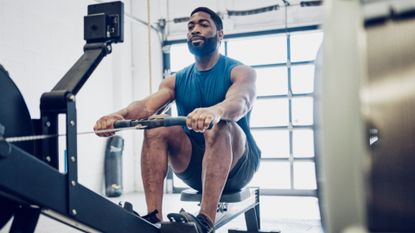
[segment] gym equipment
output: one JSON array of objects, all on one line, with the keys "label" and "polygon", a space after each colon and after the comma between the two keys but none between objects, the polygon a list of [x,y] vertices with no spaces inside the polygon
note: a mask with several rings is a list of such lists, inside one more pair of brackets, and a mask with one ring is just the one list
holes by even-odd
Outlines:
[{"label": "gym equipment", "polygon": [[[260,192],[259,188],[245,188],[240,191],[235,193],[231,193],[223,194],[221,197],[218,205],[216,221],[214,225],[216,230],[240,215],[241,214],[245,214],[245,221],[247,230],[228,230],[229,233],[265,233],[265,231],[261,231],[260,220]],[[202,197],[201,193],[195,190],[191,189],[187,189],[181,192],[181,201],[201,202]],[[278,233],[281,231],[266,231],[272,233]],[[174,223],[166,223],[170,224],[174,225]]]},{"label": "gym equipment", "polygon": [[390,1],[348,1],[334,0],[325,5],[326,20],[324,26],[323,63],[321,63],[322,77],[316,80],[317,94],[319,102],[316,128],[319,156],[322,173],[319,199],[322,203],[323,222],[326,232],[415,232],[415,200],[414,189],[415,170],[413,169],[415,148],[413,140],[415,133],[414,109],[415,105],[415,70],[415,50],[413,44],[415,37],[415,9],[412,0]]},{"label": "gym equipment", "polygon": [[[0,125],[0,140],[2,135],[15,136],[22,134],[27,135],[33,134],[34,130],[30,120],[30,115],[23,98],[20,92],[10,78],[8,78],[8,73],[0,64],[0,86],[1,90],[0,95],[0,106],[13,106],[11,107],[2,108],[0,112],[0,123],[7,121],[10,128],[5,135],[5,127]],[[2,210],[0,212],[0,229],[13,215],[17,208],[17,203],[6,198],[2,195],[0,195],[0,205]],[[27,142],[18,142],[14,144],[27,153],[35,154],[35,145],[33,141],[29,141]],[[0,142],[0,163],[3,157],[1,151],[9,151],[9,146],[5,146]],[[16,117],[17,115],[19,119],[23,119],[26,121],[18,121]]]},{"label": "gym equipment", "polygon": [[107,142],[105,156],[105,192],[106,196],[111,197],[116,197],[121,196],[123,192],[122,173],[122,153],[124,145],[124,140],[119,136],[116,135],[109,138]]},{"label": "gym equipment", "polygon": [[[4,127],[3,133],[0,137],[0,200],[1,206],[0,223],[4,224],[14,215],[13,221],[10,232],[34,232],[40,213],[86,232],[158,232],[159,229],[136,215],[104,198],[78,183],[77,170],[77,138],[76,101],[75,96],[104,57],[111,53],[111,43],[123,42],[123,2],[112,2],[88,6],[88,14],[84,19],[84,37],[87,42],[84,47],[84,53],[50,92],[44,93],[41,98],[41,119],[31,119],[25,103],[20,93],[4,69],[0,69],[0,106],[8,106],[0,111],[0,122]],[[51,137],[45,140],[9,143],[4,138],[39,134],[48,135],[58,135],[58,114],[66,115],[67,174],[61,174],[58,169],[58,144],[57,137]]]},{"label": "gym equipment", "polygon": [[[134,212],[127,202],[124,209],[110,202],[79,184],[74,180],[68,180],[73,171],[76,171],[76,157],[68,152],[68,163],[75,163],[66,174],[62,174],[55,168],[46,164],[55,161],[53,157],[45,156],[43,163],[32,154],[44,155],[41,141],[35,145],[35,140],[44,139],[48,142],[54,140],[56,151],[57,147],[56,137],[61,136],[56,131],[51,134],[35,135],[32,125],[38,125],[41,120],[32,120],[22,97],[19,91],[4,69],[0,66],[1,105],[12,104],[13,107],[5,108],[0,113],[0,122],[6,125],[0,125],[0,203],[2,207],[0,214],[0,229],[14,214],[14,221],[10,232],[33,232],[40,213],[77,228],[89,232],[96,232],[96,230],[107,232],[129,232],[139,229],[149,232],[159,232],[157,228],[135,215],[130,214]],[[116,122],[116,130],[102,130],[103,131],[118,131],[122,129],[142,129],[176,125],[186,125],[186,117],[172,117],[170,118],[159,118],[152,120],[128,120]],[[69,141],[68,148],[72,146],[72,153],[76,144],[76,136],[74,141]],[[75,127],[77,122],[68,118],[68,126]],[[53,125],[44,120],[44,127],[52,127]],[[73,188],[72,192],[67,192],[68,183]],[[73,197],[77,199],[75,203],[69,203]],[[116,144],[120,150],[120,140]],[[115,222],[123,223],[122,225],[112,224]],[[67,138],[72,135],[68,130]],[[13,126],[9,131],[7,126]],[[26,149],[30,154],[21,149]],[[85,207],[82,203],[88,203]]]},{"label": "gym equipment", "polygon": [[[415,232],[415,182],[415,171],[413,167],[415,163],[415,122],[414,118],[415,100],[415,50],[413,44],[415,37],[415,8],[413,4],[398,1],[395,5],[390,3],[388,12],[381,17],[376,17],[377,21],[366,18],[367,58],[367,68],[368,74],[361,88],[362,92],[362,107],[372,144],[369,148],[370,156],[370,163],[368,176],[367,197],[367,213],[368,229],[373,232]],[[384,24],[379,18],[383,18]]]},{"label": "gym equipment", "polygon": [[[134,127],[140,129],[147,129],[159,127],[165,127],[177,125],[186,126],[186,117],[180,116],[176,117],[158,117],[153,119],[147,120],[120,120],[115,122],[114,124],[114,128],[132,128]],[[214,124],[212,121],[209,125],[208,129],[212,128]]]}]

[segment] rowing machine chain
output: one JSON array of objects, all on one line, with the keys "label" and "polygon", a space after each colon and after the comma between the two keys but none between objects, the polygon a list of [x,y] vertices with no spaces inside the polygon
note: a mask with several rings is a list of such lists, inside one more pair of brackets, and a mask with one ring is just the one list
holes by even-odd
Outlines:
[{"label": "rowing machine chain", "polygon": [[[58,137],[65,136],[67,135],[65,134],[54,134],[50,135],[39,135],[23,136],[5,138],[1,137],[0,136],[0,140],[4,140],[7,142],[19,142],[28,141],[41,140]],[[140,124],[132,127],[119,128],[115,129],[110,129],[93,131],[83,132],[77,133],[77,135],[83,135],[99,133],[109,133],[122,131],[129,130],[145,129],[147,127]]]}]

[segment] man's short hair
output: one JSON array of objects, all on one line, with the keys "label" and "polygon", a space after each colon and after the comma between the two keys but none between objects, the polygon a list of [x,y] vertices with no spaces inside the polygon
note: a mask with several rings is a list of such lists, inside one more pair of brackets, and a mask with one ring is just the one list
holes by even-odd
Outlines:
[{"label": "man's short hair", "polygon": [[218,31],[223,29],[223,24],[222,20],[219,16],[219,15],[215,13],[215,12],[210,9],[206,7],[198,7],[191,12],[190,16],[191,16],[197,12],[204,12],[210,15],[210,16],[214,22],[216,26]]}]

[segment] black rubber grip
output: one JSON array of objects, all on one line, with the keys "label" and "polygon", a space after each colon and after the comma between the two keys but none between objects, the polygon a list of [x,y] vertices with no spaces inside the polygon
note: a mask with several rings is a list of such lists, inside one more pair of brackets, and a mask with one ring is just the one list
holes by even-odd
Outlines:
[{"label": "black rubber grip", "polygon": [[114,124],[114,128],[124,128],[131,127],[132,120],[117,120],[119,121],[115,121]]},{"label": "black rubber grip", "polygon": [[[173,126],[177,125],[186,126],[186,119],[188,118],[181,116],[177,117],[173,117],[165,118],[164,121],[164,126]],[[214,125],[212,120],[212,122],[209,125],[208,129],[212,129]]]},{"label": "black rubber grip", "polygon": [[186,126],[186,117],[180,116],[178,117],[172,117],[166,118],[162,121],[164,121],[163,125],[167,127],[168,126],[178,126],[176,125]]}]

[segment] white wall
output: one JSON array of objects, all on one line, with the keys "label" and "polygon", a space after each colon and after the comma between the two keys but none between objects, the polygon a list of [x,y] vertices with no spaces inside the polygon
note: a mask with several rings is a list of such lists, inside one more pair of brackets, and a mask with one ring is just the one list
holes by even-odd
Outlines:
[{"label": "white wall", "polygon": [[[8,70],[10,75],[19,88],[23,95],[33,118],[39,118],[39,102],[41,94],[51,89],[82,54],[83,50],[83,17],[87,12],[87,5],[98,2],[91,0],[40,0],[36,1],[10,0],[0,0],[0,63]],[[147,26],[127,18],[125,18],[125,43],[113,45],[113,53],[104,59],[77,95],[78,132],[91,131],[96,120],[101,116],[115,111],[125,106],[133,100],[148,95],[150,91],[147,84],[149,78]],[[97,192],[102,193],[104,179],[103,175],[104,153],[106,139],[91,135],[78,137],[78,162],[79,182]],[[124,165],[124,187],[126,192],[142,189],[139,174],[139,159],[141,148],[142,132],[127,132],[121,134],[125,138]],[[156,35],[152,32],[152,56],[153,90],[156,89],[162,75],[160,44]],[[143,20],[147,20],[146,1],[125,1],[125,9],[126,13]],[[159,8],[155,8],[152,12],[153,16],[158,18]],[[152,4],[158,5],[158,1],[152,1]]]},{"label": "white wall", "polygon": [[[131,85],[133,88],[132,95],[132,99],[141,99],[156,91],[163,77],[162,72],[162,64],[161,43],[160,38],[155,30],[151,29],[150,40],[149,43],[148,26],[132,20],[130,25],[132,45],[131,62],[131,68],[130,68],[133,77]],[[140,160],[143,135],[143,131],[133,132],[133,140],[130,141],[135,155],[132,168],[134,172],[134,184],[135,190],[143,191],[141,177]],[[131,1],[131,7],[129,14],[147,22],[147,1]],[[150,22],[156,22],[161,16],[160,7],[160,0],[151,0],[150,7]],[[151,80],[150,77],[150,59],[151,61]],[[149,53],[149,47],[151,44],[151,49]]]}]

